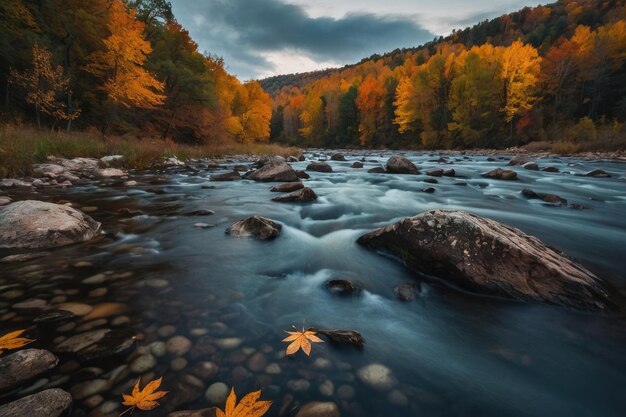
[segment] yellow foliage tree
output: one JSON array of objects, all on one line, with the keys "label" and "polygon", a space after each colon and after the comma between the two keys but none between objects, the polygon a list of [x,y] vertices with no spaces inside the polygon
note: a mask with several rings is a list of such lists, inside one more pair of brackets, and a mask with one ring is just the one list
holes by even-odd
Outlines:
[{"label": "yellow foliage tree", "polygon": [[511,124],[511,130],[514,118],[524,114],[531,108],[537,99],[536,92],[536,87],[538,83],[541,66],[541,59],[536,49],[530,45],[525,45],[520,41],[516,41],[504,50],[502,54],[502,68],[501,76],[503,87],[504,105],[502,109],[505,115],[506,121]]},{"label": "yellow foliage tree", "polygon": [[363,81],[360,87],[355,102],[359,111],[359,138],[361,146],[367,144],[375,135],[377,130],[377,126],[382,116],[384,102],[383,97],[385,93],[384,86],[375,77],[369,76]]}]

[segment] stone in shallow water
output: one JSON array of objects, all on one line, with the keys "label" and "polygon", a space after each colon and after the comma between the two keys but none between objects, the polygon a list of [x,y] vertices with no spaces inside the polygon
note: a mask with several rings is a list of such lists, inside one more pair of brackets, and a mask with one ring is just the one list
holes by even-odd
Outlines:
[{"label": "stone in shallow water", "polygon": [[93,307],[87,304],[81,303],[76,303],[70,302],[72,303],[63,303],[56,306],[57,309],[60,310],[68,311],[78,316],[84,316],[90,313],[93,309]]},{"label": "stone in shallow water", "polygon": [[84,320],[90,320],[102,318],[107,318],[115,315],[119,315],[127,310],[126,304],[110,302],[108,303],[102,303],[95,306],[93,308],[84,318]]},{"label": "stone in shallow water", "polygon": [[518,180],[516,171],[502,169],[498,168],[484,173],[480,175],[485,178],[504,180]]},{"label": "stone in shallow water", "polygon": [[317,199],[317,194],[310,188],[306,187],[297,191],[284,195],[273,198],[272,201],[279,202],[308,202],[313,201]]},{"label": "stone in shallow water", "polygon": [[313,162],[307,166],[306,169],[308,171],[314,171],[318,172],[329,173],[333,171],[331,166],[328,164],[324,162]]},{"label": "stone in shallow water", "polygon": [[0,406],[0,416],[5,417],[58,417],[64,414],[70,407],[72,403],[72,396],[67,392],[61,389],[55,388],[50,389],[25,397],[13,402]]},{"label": "stone in shallow water", "polygon": [[360,381],[372,388],[379,391],[389,391],[397,382],[391,370],[382,364],[374,363],[361,368],[357,371],[357,375]]},{"label": "stone in shallow water", "polygon": [[0,391],[8,390],[18,386],[27,381],[55,367],[58,363],[58,358],[53,354],[45,350],[37,349],[25,349],[0,358]]},{"label": "stone in shallow water", "polygon": [[263,240],[272,239],[278,236],[282,229],[281,225],[269,219],[259,216],[252,216],[239,221],[231,225],[226,231],[226,233],[236,237],[251,237]]},{"label": "stone in shallow water", "polygon": [[396,155],[389,158],[386,165],[386,172],[390,173],[401,174],[412,174],[414,175],[419,174],[419,169],[409,160],[402,156]]},{"label": "stone in shallow water", "polygon": [[138,357],[131,363],[130,368],[131,371],[138,374],[142,374],[153,368],[157,363],[156,359],[153,355],[149,354],[145,354]]},{"label": "stone in shallow water", "polygon": [[105,337],[111,330],[109,329],[99,329],[79,334],[71,337],[58,344],[54,349],[55,352],[67,353],[75,353],[87,347],[96,343]]},{"label": "stone in shallow water", "polygon": [[166,345],[167,351],[170,355],[177,356],[184,356],[192,347],[192,342],[187,338],[183,336],[178,335],[171,338],[167,341]]},{"label": "stone in shallow water", "polygon": [[302,182],[296,181],[298,182],[291,182],[285,183],[275,186],[274,186],[269,190],[272,192],[291,192],[304,188],[304,186]]},{"label": "stone in shallow water", "polygon": [[296,415],[296,417],[340,417],[340,411],[338,406],[333,402],[311,402],[302,406]]},{"label": "stone in shallow water", "polygon": [[221,382],[216,382],[209,386],[205,394],[205,398],[212,404],[222,407],[229,393],[229,389],[227,385]]}]

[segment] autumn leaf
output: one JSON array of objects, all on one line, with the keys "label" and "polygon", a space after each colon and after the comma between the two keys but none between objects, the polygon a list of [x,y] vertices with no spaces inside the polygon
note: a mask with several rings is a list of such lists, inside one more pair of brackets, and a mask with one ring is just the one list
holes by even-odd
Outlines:
[{"label": "autumn leaf", "polygon": [[323,343],[323,340],[316,336],[317,332],[310,330],[303,330],[302,331],[286,332],[290,335],[281,341],[286,342],[291,342],[286,350],[286,355],[292,355],[299,351],[298,350],[302,349],[305,354],[309,357],[311,350],[311,342],[319,343]]},{"label": "autumn leaf", "polygon": [[26,331],[24,330],[18,330],[13,332],[12,332],[0,337],[0,354],[5,350],[10,350],[19,348],[24,346],[34,341],[34,340],[18,337]]},{"label": "autumn leaf", "polygon": [[122,404],[131,407],[122,413],[121,412],[120,416],[136,408],[143,410],[151,410],[157,407],[159,404],[156,400],[166,395],[168,391],[156,391],[162,383],[162,377],[148,383],[143,390],[139,390],[140,380],[138,380],[133,389],[131,395],[122,394],[124,400]]},{"label": "autumn leaf", "polygon": [[258,401],[262,391],[255,391],[244,396],[236,406],[237,398],[233,387],[226,401],[224,412],[218,408],[216,410],[216,417],[261,417],[266,413],[272,404],[272,401]]}]

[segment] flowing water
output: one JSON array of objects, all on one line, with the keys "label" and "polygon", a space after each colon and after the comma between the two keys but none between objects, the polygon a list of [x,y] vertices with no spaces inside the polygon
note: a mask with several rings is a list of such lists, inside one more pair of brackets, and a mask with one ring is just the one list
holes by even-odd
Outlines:
[{"label": "flowing water", "polygon": [[[344,416],[516,416],[619,417],[626,413],[626,321],[622,315],[589,314],[546,305],[491,298],[461,292],[436,283],[422,282],[422,293],[415,302],[399,302],[392,289],[398,284],[420,278],[395,261],[364,249],[354,242],[362,233],[433,208],[462,209],[515,226],[571,256],[611,284],[619,292],[626,294],[626,164],[614,161],[567,158],[537,158],[538,165],[558,167],[560,173],[535,172],[516,167],[519,181],[484,180],[479,173],[506,165],[507,157],[490,161],[483,155],[450,155],[451,165],[430,162],[440,155],[406,153],[424,171],[430,167],[455,168],[456,178],[440,177],[437,184],[424,183],[425,175],[411,176],[367,173],[367,169],[381,165],[391,154],[347,154],[348,162],[331,162],[334,173],[312,173],[307,183],[320,197],[309,205],[271,202],[270,184],[249,181],[209,182],[209,175],[227,170],[209,171],[199,162],[193,170],[182,168],[130,174],[140,185],[131,188],[108,182],[32,194],[12,193],[12,198],[71,202],[75,207],[96,206],[91,215],[103,224],[104,235],[90,243],[55,249],[42,257],[21,263],[0,264],[0,320],[2,329],[28,328],[37,339],[31,346],[52,350],[67,337],[89,330],[106,328],[131,332],[139,336],[133,348],[100,361],[60,354],[60,366],[18,393],[8,393],[0,402],[46,387],[59,386],[74,393],[73,417],[116,415],[125,409],[120,403],[122,392],[129,392],[140,374],[143,381],[164,375],[164,388],[170,391],[156,410],[144,415],[163,415],[172,410],[210,407],[204,391],[218,380],[240,393],[263,388],[263,398],[275,401],[267,416],[280,416],[281,407],[312,401],[334,401]],[[285,358],[282,339],[291,326],[358,330],[366,340],[364,351],[315,343],[310,359],[301,353]],[[49,308],[60,303],[78,303],[96,307],[90,314],[69,323],[38,325],[32,321],[43,312],[14,306],[30,299],[43,299]],[[284,224],[282,234],[273,241],[238,239],[224,234],[227,225],[251,215],[262,215]],[[359,368],[376,362],[392,371],[393,389],[377,390],[357,378]],[[359,281],[365,289],[358,297],[338,297],[323,286],[331,277]],[[557,195],[587,207],[581,210],[525,199],[519,192],[524,188]],[[178,334],[194,344],[180,353],[164,353],[154,341],[166,341]],[[600,168],[612,174],[612,178],[592,178],[576,175]],[[184,215],[200,208],[216,211],[212,216],[198,217]],[[94,394],[81,392],[95,380],[104,381]],[[366,158],[365,169],[351,169],[352,161]],[[215,225],[207,229],[193,227],[198,221]],[[433,195],[419,191],[431,186],[437,190]],[[292,163],[295,169],[305,169],[307,162]]]}]

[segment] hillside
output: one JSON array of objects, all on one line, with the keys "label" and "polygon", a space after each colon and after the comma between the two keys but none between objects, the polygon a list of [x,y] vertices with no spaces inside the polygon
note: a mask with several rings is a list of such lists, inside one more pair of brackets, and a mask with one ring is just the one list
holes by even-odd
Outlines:
[{"label": "hillside", "polygon": [[528,8],[478,24],[416,48],[398,49],[381,56],[375,55],[353,65],[307,73],[276,76],[259,82],[274,98],[271,139],[275,141],[318,146],[467,147],[483,146],[496,147],[526,143],[532,140],[554,140],[566,138],[572,142],[584,142],[601,137],[603,141],[599,146],[614,146],[624,138],[623,122],[626,111],[626,9],[624,0],[584,0],[580,1],[560,1],[550,5]]}]

